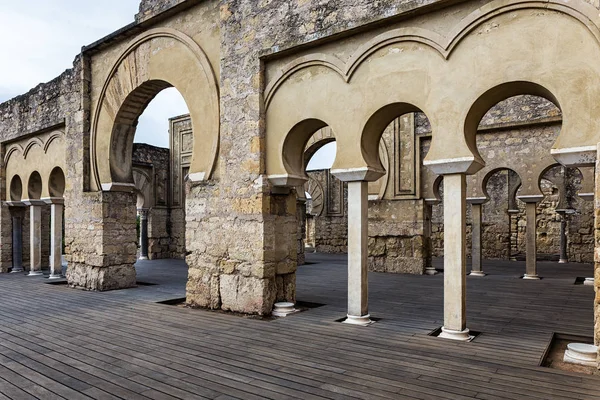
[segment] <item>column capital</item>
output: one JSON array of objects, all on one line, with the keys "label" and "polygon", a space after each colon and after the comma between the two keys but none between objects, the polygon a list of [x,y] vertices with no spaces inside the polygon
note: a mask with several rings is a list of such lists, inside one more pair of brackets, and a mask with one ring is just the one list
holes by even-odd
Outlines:
[{"label": "column capital", "polygon": [[27,205],[24,202],[20,201],[6,201],[5,204],[10,207],[15,208],[23,208]]},{"label": "column capital", "polygon": [[525,203],[537,203],[541,202],[544,198],[544,196],[542,195],[524,195],[522,196],[517,196],[517,198]]},{"label": "column capital", "polygon": [[471,204],[480,205],[485,203],[489,200],[488,199],[487,197],[469,197],[465,200],[467,200],[467,203]]},{"label": "column capital", "polygon": [[338,169],[331,170],[331,174],[335,176],[338,179],[344,182],[365,181],[376,181],[387,173],[383,170],[381,170],[370,167],[358,167],[360,168]]},{"label": "column capital", "polygon": [[22,202],[27,206],[41,206],[46,205],[46,202],[40,199],[24,199]]},{"label": "column capital", "polygon": [[423,165],[428,167],[434,174],[439,175],[464,174],[469,175],[475,174],[478,171],[485,167],[485,163],[479,158],[472,156],[462,157],[450,159],[434,160],[424,160]]},{"label": "column capital", "polygon": [[303,184],[309,180],[306,176],[302,176],[289,174],[281,174],[279,175],[269,175],[267,178],[272,185],[276,188],[287,187],[285,188],[290,188],[305,185]]},{"label": "column capital", "polygon": [[141,217],[147,217],[150,211],[150,209],[148,208],[140,208],[136,210],[140,216]]},{"label": "column capital", "polygon": [[45,198],[40,199],[46,203],[44,204],[64,204],[64,198],[58,197],[49,197]]}]

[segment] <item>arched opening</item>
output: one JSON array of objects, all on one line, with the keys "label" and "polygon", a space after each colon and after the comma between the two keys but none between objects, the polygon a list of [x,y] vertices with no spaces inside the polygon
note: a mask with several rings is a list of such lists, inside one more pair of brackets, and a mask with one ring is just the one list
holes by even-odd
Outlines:
[{"label": "arched opening", "polygon": [[55,167],[51,172],[49,178],[48,186],[50,197],[57,198],[62,198],[65,191],[65,186],[66,184],[65,179],[65,175],[60,167]]},{"label": "arched opening", "polygon": [[144,87],[142,91],[130,98],[136,103],[135,107],[128,107],[129,112],[120,112],[114,129],[120,136],[118,140],[124,148],[129,148],[127,155],[123,154],[122,165],[128,161],[128,167],[116,172],[120,174],[129,174],[134,188],[130,214],[137,219],[127,226],[135,227],[136,240],[138,248],[136,270],[139,282],[157,280],[156,274],[166,266],[173,274],[173,278],[178,283],[178,289],[183,295],[187,276],[187,266],[185,262],[185,184],[190,166],[194,143],[193,126],[187,104],[178,90],[162,82],[155,82]]},{"label": "arched opening", "polygon": [[[482,190],[487,200],[482,206],[482,216],[480,225],[481,233],[481,241],[480,245],[482,258],[488,260],[503,260],[507,261],[515,257],[518,225],[520,215],[514,211],[518,206],[516,196],[517,190],[521,185],[521,179],[518,173],[511,169],[500,167],[489,171],[482,180]],[[474,218],[471,216],[467,230],[473,232],[473,227]],[[473,243],[468,244],[472,249]],[[473,238],[472,234],[467,238]]]},{"label": "arched opening", "polygon": [[28,180],[28,190],[27,192],[29,200],[39,200],[41,197],[43,185],[41,176],[40,176],[39,172],[35,171],[31,173],[31,174]]},{"label": "arched opening", "polygon": [[23,188],[21,179],[18,175],[14,175],[11,180],[10,185],[10,201],[16,202],[20,202],[22,198],[23,192]]},{"label": "arched opening", "polygon": [[[484,256],[505,259],[506,244],[504,238],[498,248],[499,254],[489,253],[495,245],[491,238],[506,237],[507,232],[512,232],[509,249],[508,257],[520,259],[521,250],[525,248],[525,279],[539,279],[537,272],[537,236],[536,231],[539,224],[539,203],[545,198],[539,183],[539,174],[542,169],[555,163],[550,152],[562,129],[562,113],[556,97],[544,87],[534,82],[515,81],[501,84],[483,93],[472,105],[465,119],[465,137],[472,151],[480,156],[486,164],[486,172],[508,167],[519,174],[520,184],[516,197],[521,201],[516,203],[526,210],[523,216],[516,212],[515,204],[511,204],[510,191],[516,191],[515,186],[508,188],[508,199],[504,192],[512,173],[491,174],[483,179],[485,184],[483,188],[487,198],[493,201],[500,198],[510,211],[508,220],[492,205],[483,208],[483,221],[501,218],[497,223],[490,225],[481,245],[484,250]],[[503,191],[502,196],[490,192]]]}]

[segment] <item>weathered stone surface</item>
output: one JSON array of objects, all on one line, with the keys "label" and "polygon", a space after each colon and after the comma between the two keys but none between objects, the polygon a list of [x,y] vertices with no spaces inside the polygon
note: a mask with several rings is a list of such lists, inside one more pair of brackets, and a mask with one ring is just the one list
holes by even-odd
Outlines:
[{"label": "weathered stone surface", "polygon": [[66,277],[71,287],[92,290],[104,291],[129,288],[136,286],[136,274],[134,266],[129,264],[118,266],[99,267],[82,264],[74,263],[68,266]]},{"label": "weathered stone surface", "polygon": [[240,312],[252,314],[256,313],[261,315],[270,313],[277,294],[276,288],[271,279],[260,279],[252,277],[244,277],[237,275],[221,275],[219,284],[222,302],[221,307],[223,310]]}]

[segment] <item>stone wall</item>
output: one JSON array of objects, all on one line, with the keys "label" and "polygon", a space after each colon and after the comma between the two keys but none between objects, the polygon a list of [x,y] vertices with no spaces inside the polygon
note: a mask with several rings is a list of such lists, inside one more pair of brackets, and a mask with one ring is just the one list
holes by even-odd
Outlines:
[{"label": "stone wall", "polygon": [[[183,259],[185,255],[185,213],[182,207],[172,207],[174,185],[180,185],[179,179],[175,183],[171,178],[171,150],[145,144],[135,143],[133,148],[132,159],[134,168],[147,171],[150,176],[150,182],[146,183],[151,187],[144,191],[150,195],[151,199],[146,199],[146,207],[150,210],[148,214],[148,259],[165,259],[170,258]],[[177,193],[181,192],[184,188],[182,187]]]}]

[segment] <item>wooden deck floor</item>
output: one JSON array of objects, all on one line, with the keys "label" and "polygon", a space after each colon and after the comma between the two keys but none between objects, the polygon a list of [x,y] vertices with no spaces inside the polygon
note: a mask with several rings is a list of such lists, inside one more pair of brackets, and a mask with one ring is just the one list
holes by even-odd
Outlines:
[{"label": "wooden deck floor", "polygon": [[540,360],[553,332],[591,336],[593,323],[593,288],[574,284],[576,276],[591,276],[591,266],[540,263],[539,273],[546,278],[540,281],[524,281],[517,278],[524,269],[523,263],[488,262],[484,268],[491,274],[485,278],[468,277],[468,327],[482,334],[472,343],[460,343],[432,337],[426,334],[442,325],[443,277],[370,274],[370,311],[382,320],[367,328],[347,326],[334,321],[345,315],[345,260],[337,256],[310,255],[308,260],[316,263],[300,267],[298,278],[298,300],[326,304],[286,318],[268,321],[154,303],[169,297],[177,297],[184,291],[185,269],[181,264],[147,263],[140,267],[140,279],[160,285],[105,293],[86,292],[43,283],[43,279],[11,274],[0,276],[0,399],[88,399],[173,399],[291,399],[600,399],[600,378],[538,367]]}]

